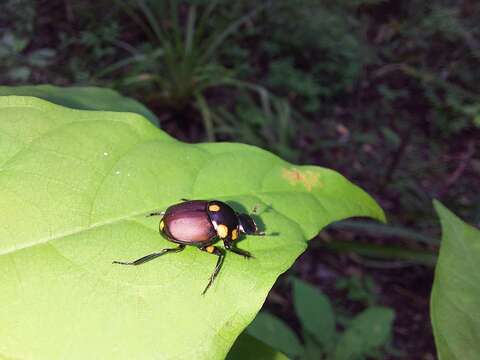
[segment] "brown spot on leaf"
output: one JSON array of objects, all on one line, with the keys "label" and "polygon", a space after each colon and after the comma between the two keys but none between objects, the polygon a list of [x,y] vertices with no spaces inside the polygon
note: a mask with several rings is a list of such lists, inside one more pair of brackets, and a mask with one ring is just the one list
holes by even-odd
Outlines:
[{"label": "brown spot on leaf", "polygon": [[311,191],[313,187],[319,184],[319,174],[313,171],[309,170],[302,170],[295,168],[290,169],[282,169],[282,177],[288,181],[291,185],[295,185],[300,182],[308,190],[306,191]]}]

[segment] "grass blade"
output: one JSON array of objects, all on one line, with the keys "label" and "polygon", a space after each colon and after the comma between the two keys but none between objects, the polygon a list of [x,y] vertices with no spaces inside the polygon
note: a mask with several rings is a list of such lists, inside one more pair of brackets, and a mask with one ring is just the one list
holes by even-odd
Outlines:
[{"label": "grass blade", "polygon": [[191,53],[192,48],[194,40],[195,31],[196,11],[196,6],[191,6],[189,9],[187,23],[186,39],[185,46],[185,54],[188,55]]},{"label": "grass blade", "polygon": [[211,113],[210,109],[205,99],[201,93],[196,93],[195,97],[197,105],[202,115],[202,120],[203,120],[206,133],[207,137],[207,141],[211,141],[209,142],[215,141],[215,138],[213,125]]}]

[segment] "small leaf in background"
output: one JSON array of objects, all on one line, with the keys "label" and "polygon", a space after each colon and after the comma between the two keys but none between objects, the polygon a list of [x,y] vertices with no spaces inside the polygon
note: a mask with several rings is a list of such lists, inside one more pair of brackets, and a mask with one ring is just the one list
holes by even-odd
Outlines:
[{"label": "small leaf in background", "polygon": [[227,356],[226,360],[246,360],[250,359],[255,360],[288,360],[288,358],[282,353],[275,350],[254,337],[243,332],[237,339]]},{"label": "small leaf in background", "polygon": [[6,33],[5,31],[0,39],[0,46],[5,47],[6,47],[14,54],[18,54],[25,49],[29,42],[28,38],[21,37],[12,32],[6,31]]},{"label": "small leaf in background", "polygon": [[386,126],[382,126],[380,129],[382,134],[387,142],[389,143],[389,145],[396,148],[396,147],[400,146],[401,141],[401,137],[392,129],[391,128]]},{"label": "small leaf in background", "polygon": [[300,320],[302,327],[308,332],[323,346],[325,350],[329,349],[333,344],[335,333],[335,317],[329,298],[316,288],[298,279],[293,279],[293,291],[295,311]]},{"label": "small leaf in background", "polygon": [[317,340],[313,338],[313,336],[307,333],[303,333],[304,347],[304,352],[302,355],[301,359],[304,360],[314,360],[323,359],[325,354],[325,350],[319,345]]},{"label": "small leaf in background", "polygon": [[287,326],[284,322],[277,317],[269,313],[263,311],[258,314],[254,320],[248,327],[246,331],[248,334],[260,340],[266,344],[292,357],[301,355],[303,352],[302,346],[294,331]]},{"label": "small leaf in background", "polygon": [[27,81],[29,78],[31,74],[31,70],[29,67],[25,66],[18,66],[10,69],[6,74],[9,78],[15,81]]},{"label": "small leaf in background", "polygon": [[44,48],[36,50],[28,55],[28,59],[29,65],[34,66],[41,67],[45,67],[51,64],[55,60],[56,52],[54,49]]},{"label": "small leaf in background", "polygon": [[352,276],[339,278],[336,282],[335,287],[340,290],[346,290],[346,297],[351,301],[357,301],[362,302],[366,305],[370,306],[374,305],[377,301],[376,287],[373,278],[370,276],[350,275]]},{"label": "small leaf in background", "polygon": [[340,338],[335,351],[335,360],[346,360],[357,359],[358,356],[367,354],[386,344],[390,340],[392,328],[392,324],[394,319],[394,313],[390,308],[376,307],[370,307],[352,319],[349,325]]},{"label": "small leaf in background", "polygon": [[475,360],[479,358],[480,350],[480,273],[479,269],[480,263],[480,231],[462,221],[439,202],[435,200],[434,205],[440,218],[443,234],[431,298],[431,315],[436,345],[439,359],[446,360]]}]

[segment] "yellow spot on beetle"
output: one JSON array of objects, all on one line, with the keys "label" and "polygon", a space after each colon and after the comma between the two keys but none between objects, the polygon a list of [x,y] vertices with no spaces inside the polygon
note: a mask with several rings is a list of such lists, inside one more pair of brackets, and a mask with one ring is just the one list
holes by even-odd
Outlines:
[{"label": "yellow spot on beetle", "polygon": [[209,210],[213,212],[218,212],[220,210],[220,206],[215,204],[209,206]]},{"label": "yellow spot on beetle", "polygon": [[238,237],[238,230],[236,229],[235,228],[232,232],[232,240],[236,240]]},{"label": "yellow spot on beetle", "polygon": [[211,254],[212,253],[213,253],[215,248],[213,247],[215,246],[208,246],[206,249],[207,252]]},{"label": "yellow spot on beetle", "polygon": [[163,230],[165,226],[164,222],[165,221],[161,220],[159,225],[160,231],[164,231]]},{"label": "yellow spot on beetle", "polygon": [[228,234],[228,227],[226,225],[222,224],[221,224],[217,226],[217,233],[220,238],[226,238]]},{"label": "yellow spot on beetle", "polygon": [[319,179],[319,174],[311,170],[303,170],[296,168],[290,169],[282,169],[282,177],[288,181],[291,185],[295,185],[300,182],[307,190],[307,191],[311,191],[314,186],[322,185],[322,183]]}]

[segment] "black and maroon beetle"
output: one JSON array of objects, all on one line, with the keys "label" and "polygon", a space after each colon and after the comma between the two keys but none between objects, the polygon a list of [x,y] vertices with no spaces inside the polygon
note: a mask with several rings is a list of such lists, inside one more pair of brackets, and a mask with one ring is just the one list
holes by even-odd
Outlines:
[{"label": "black and maroon beetle", "polygon": [[217,264],[202,294],[203,296],[212,284],[221,269],[225,255],[222,249],[212,244],[222,239],[225,249],[248,258],[253,257],[249,252],[236,248],[233,244],[238,238],[240,232],[250,235],[264,236],[264,232],[259,231],[256,224],[250,215],[242,213],[237,213],[226,203],[216,200],[209,201],[205,200],[192,200],[182,199],[183,202],[168,207],[165,212],[155,212],[147,216],[163,215],[159,225],[160,234],[170,241],[180,245],[175,248],[167,248],[155,253],[150,254],[131,262],[114,261],[113,263],[125,265],[139,265],[171,252],[180,252],[188,245],[196,246],[201,250],[218,256]]}]

